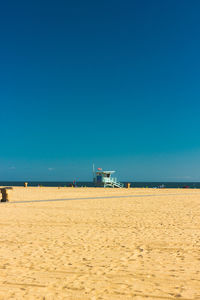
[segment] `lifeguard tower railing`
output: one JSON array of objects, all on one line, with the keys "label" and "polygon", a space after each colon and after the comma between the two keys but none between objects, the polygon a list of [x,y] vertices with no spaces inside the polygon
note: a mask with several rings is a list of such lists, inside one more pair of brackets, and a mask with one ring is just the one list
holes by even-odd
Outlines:
[{"label": "lifeguard tower railing", "polygon": [[102,177],[103,184],[104,182],[104,187],[117,187],[119,188],[124,187],[124,184],[120,182],[117,181],[117,178],[113,178],[113,177],[108,178],[104,177],[103,179]]}]

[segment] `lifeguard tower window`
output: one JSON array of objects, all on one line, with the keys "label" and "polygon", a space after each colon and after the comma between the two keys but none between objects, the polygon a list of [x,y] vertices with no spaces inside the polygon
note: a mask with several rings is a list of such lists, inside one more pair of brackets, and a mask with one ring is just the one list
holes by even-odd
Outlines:
[{"label": "lifeguard tower window", "polygon": [[102,176],[97,176],[97,182],[101,182],[102,180]]},{"label": "lifeguard tower window", "polygon": [[110,174],[107,174],[107,177],[110,177]]}]

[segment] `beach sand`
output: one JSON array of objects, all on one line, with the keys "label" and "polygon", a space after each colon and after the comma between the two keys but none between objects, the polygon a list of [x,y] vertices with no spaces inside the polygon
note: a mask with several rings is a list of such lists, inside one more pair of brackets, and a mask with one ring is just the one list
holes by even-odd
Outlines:
[{"label": "beach sand", "polygon": [[[79,300],[92,299],[200,299],[200,190],[178,189],[116,189],[82,188],[30,188],[15,187],[11,194],[11,199],[9,203],[0,203],[0,299],[70,299]],[[47,200],[49,199],[72,199],[63,201],[19,202],[22,201]]]}]

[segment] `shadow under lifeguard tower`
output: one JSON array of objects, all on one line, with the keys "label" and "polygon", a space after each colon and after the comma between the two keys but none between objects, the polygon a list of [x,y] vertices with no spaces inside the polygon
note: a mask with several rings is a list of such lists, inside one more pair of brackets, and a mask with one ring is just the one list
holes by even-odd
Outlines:
[{"label": "shadow under lifeguard tower", "polygon": [[104,171],[100,169],[97,169],[99,170],[95,172],[93,169],[93,178],[95,186],[102,187],[107,187],[120,188],[124,187],[124,184],[122,183],[117,181],[117,178],[113,178],[112,175],[116,171]]}]

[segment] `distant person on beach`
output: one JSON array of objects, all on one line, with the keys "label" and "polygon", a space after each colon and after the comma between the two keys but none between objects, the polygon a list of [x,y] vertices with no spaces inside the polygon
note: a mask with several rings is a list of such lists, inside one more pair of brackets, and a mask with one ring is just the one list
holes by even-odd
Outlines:
[{"label": "distant person on beach", "polygon": [[74,179],[73,183],[70,183],[69,186],[72,187],[76,187],[76,181]]}]

